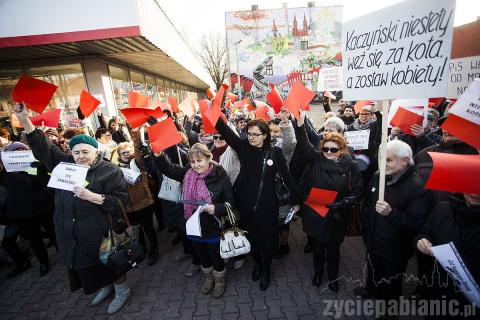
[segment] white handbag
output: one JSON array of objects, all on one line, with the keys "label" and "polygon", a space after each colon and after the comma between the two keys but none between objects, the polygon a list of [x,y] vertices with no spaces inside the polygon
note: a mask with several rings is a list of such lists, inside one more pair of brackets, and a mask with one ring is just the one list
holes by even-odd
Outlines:
[{"label": "white handbag", "polygon": [[224,259],[231,258],[235,256],[242,255],[249,253],[251,248],[250,244],[248,240],[245,235],[247,232],[238,228],[235,216],[230,204],[226,201],[225,206],[227,210],[228,217],[233,227],[222,232],[220,236],[220,256]]},{"label": "white handbag", "polygon": [[[158,194],[158,198],[174,202],[180,201],[182,198],[182,189],[183,187],[181,182],[172,179],[164,175],[163,176],[162,183]],[[181,155],[177,145],[177,152],[180,166],[183,167]]]}]

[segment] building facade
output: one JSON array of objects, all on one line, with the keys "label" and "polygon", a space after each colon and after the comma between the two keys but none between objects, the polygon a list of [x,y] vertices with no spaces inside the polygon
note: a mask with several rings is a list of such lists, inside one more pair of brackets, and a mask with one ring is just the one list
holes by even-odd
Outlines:
[{"label": "building facade", "polygon": [[[162,9],[160,0],[104,0],[100,1],[86,0],[76,2],[52,0],[39,1],[31,0],[5,0],[0,3],[0,58],[0,120],[2,126],[10,126],[13,102],[11,92],[19,77],[24,73],[59,86],[48,108],[62,108],[62,127],[72,127],[77,125],[77,108],[82,90],[87,90],[102,102],[99,109],[109,117],[120,115],[118,110],[128,106],[128,92],[135,91],[149,96],[151,103],[158,101],[166,102],[166,96],[176,96],[179,103],[189,96],[201,95],[214,83],[202,67],[190,48]],[[96,125],[96,119],[92,116],[92,123]]]}]

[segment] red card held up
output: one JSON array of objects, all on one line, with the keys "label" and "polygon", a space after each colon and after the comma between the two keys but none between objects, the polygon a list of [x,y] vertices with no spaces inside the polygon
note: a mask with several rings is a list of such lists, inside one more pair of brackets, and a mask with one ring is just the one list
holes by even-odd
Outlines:
[{"label": "red card held up", "polygon": [[83,90],[80,95],[80,104],[79,106],[82,113],[85,117],[88,117],[98,106],[101,102],[87,92],[87,91]]},{"label": "red card held up", "polygon": [[354,108],[356,114],[360,113],[362,111],[362,107],[373,104],[372,103],[372,101],[366,100],[360,100],[355,103]]},{"label": "red card held up", "polygon": [[255,112],[255,118],[265,120],[266,122],[270,121],[270,118],[268,114],[269,109],[267,104],[261,101],[255,100],[255,105],[256,103],[257,108]]},{"label": "red card held up", "polygon": [[301,81],[296,81],[293,85],[287,97],[284,102],[284,104],[287,108],[295,117],[298,121],[300,114],[300,110],[305,110],[308,105],[315,95],[314,93],[303,85]]},{"label": "red card held up", "polygon": [[475,147],[475,148],[480,149],[480,126],[473,122],[467,120],[454,114],[450,113],[447,118],[442,125],[441,128],[445,131],[463,141]]},{"label": "red card held up", "polygon": [[179,110],[180,110],[188,117],[190,117],[195,114],[197,109],[199,108],[198,103],[193,97],[189,96],[183,102],[178,105]]},{"label": "red card held up", "polygon": [[320,189],[316,188],[312,188],[309,194],[305,203],[308,206],[321,216],[324,217],[326,216],[329,210],[326,206],[333,203],[338,193],[338,192],[330,190]]},{"label": "red card held up", "polygon": [[41,114],[30,117],[31,122],[36,126],[40,126],[43,125],[46,127],[57,128],[58,126],[59,118],[60,120],[61,109],[55,109],[43,113]]},{"label": "red card held up", "polygon": [[330,92],[331,91],[326,90],[323,94],[324,97],[329,98],[333,100],[337,99],[335,98],[337,97]]},{"label": "red card held up", "polygon": [[151,147],[154,152],[157,153],[166,149],[181,142],[182,138],[175,125],[172,118],[169,117],[165,120],[159,122],[154,125],[147,128],[147,132],[148,134]]},{"label": "red card held up", "polygon": [[272,107],[275,111],[277,113],[279,113],[283,105],[283,101],[280,94],[273,83],[269,83],[269,86],[271,90],[266,96],[266,98],[268,102]]},{"label": "red card held up", "polygon": [[204,99],[198,101],[200,109],[202,120],[204,133],[211,134],[213,134],[217,132],[217,131],[214,126],[215,125],[212,125],[207,116],[206,113],[209,109],[210,101],[206,99]]},{"label": "red card held up", "polygon": [[128,93],[128,97],[129,105],[131,108],[144,108],[148,107],[149,101],[149,100],[148,96],[143,95],[133,91],[132,91]]},{"label": "red card held up", "polygon": [[480,194],[480,155],[466,155],[442,153],[432,152],[428,152],[433,161],[433,167],[425,187],[429,189],[460,193]]},{"label": "red card held up", "polygon": [[416,124],[422,126],[423,120],[423,116],[416,113],[408,110],[400,106],[397,111],[389,123],[393,126],[399,127],[405,134],[414,135],[411,131],[411,125]]},{"label": "red card held up", "polygon": [[177,104],[177,99],[178,98],[174,97],[167,96],[168,103],[170,104],[172,112],[177,113],[179,112],[178,103]]},{"label": "red card held up", "polygon": [[215,95],[214,91],[210,88],[208,88],[206,92],[208,98],[211,99],[215,96]]},{"label": "red card held up", "polygon": [[149,116],[152,116],[157,119],[161,118],[165,115],[161,109],[158,106],[155,110],[143,108],[125,108],[120,110],[125,117],[130,126],[135,129],[136,128],[147,122]]},{"label": "red card held up", "polygon": [[49,102],[53,96],[58,86],[29,76],[22,75],[19,80],[15,86],[12,92],[12,97],[14,101],[20,103],[25,102],[28,108],[38,113],[42,113],[48,105]]}]

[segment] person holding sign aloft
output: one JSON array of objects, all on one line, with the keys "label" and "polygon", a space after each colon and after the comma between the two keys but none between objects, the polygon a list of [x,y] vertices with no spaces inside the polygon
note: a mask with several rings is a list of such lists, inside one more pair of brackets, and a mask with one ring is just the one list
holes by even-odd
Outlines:
[{"label": "person holding sign aloft", "polygon": [[219,165],[211,162],[213,155],[206,146],[200,143],[195,143],[188,152],[189,165],[183,167],[171,163],[163,152],[157,153],[155,161],[158,169],[161,173],[170,178],[183,183],[184,218],[187,222],[196,212],[199,207],[203,208],[199,215],[200,235],[192,235],[187,232],[187,236],[200,260],[202,270],[205,277],[201,290],[202,294],[208,294],[213,290],[212,296],[217,299],[223,295],[225,288],[225,281],[226,269],[224,261],[220,255],[220,240],[221,224],[219,218],[227,215],[226,202],[234,206],[234,200],[231,182],[225,170]]},{"label": "person holding sign aloft", "polygon": [[[344,239],[346,232],[346,222],[345,212],[363,195],[363,183],[360,171],[350,155],[345,138],[338,132],[325,133],[320,144],[320,152],[316,150],[308,140],[304,124],[305,111],[301,111],[295,130],[297,141],[297,149],[298,155],[306,159],[307,165],[298,184],[304,204],[302,208],[303,231],[313,240],[313,258],[315,274],[312,279],[312,284],[316,287],[320,286],[325,263],[326,263],[329,282],[328,286],[333,292],[338,292],[338,286],[337,282],[340,258],[340,246]],[[304,203],[313,188],[333,191],[337,193],[332,204],[328,205],[329,210],[325,216]]]},{"label": "person holding sign aloft", "polygon": [[115,290],[115,297],[108,307],[108,313],[112,314],[119,310],[126,302],[130,295],[130,290],[126,281],[126,275],[118,276],[99,260],[99,253],[100,245],[104,236],[109,230],[109,215],[112,219],[115,232],[121,232],[124,227],[122,223],[117,223],[121,216],[121,202],[125,202],[127,198],[126,184],[121,171],[117,166],[103,160],[97,149],[98,145],[95,139],[86,135],[76,135],[68,143],[73,154],[67,155],[47,139],[43,132],[35,128],[28,116],[27,107],[23,104],[17,104],[14,108],[14,112],[27,133],[27,139],[35,157],[50,171],[62,162],[62,166],[71,172],[73,177],[76,168],[88,168],[86,178],[82,181],[69,181],[67,174],[63,180],[68,184],[73,183],[69,190],[56,189],[55,198],[55,209],[54,218],[58,248],[61,261],[67,268],[71,291],[82,288],[85,294],[91,294],[99,290],[91,304],[98,304],[107,298]]},{"label": "person holding sign aloft", "polygon": [[386,180],[384,196],[384,200],[379,200],[379,176],[378,171],[370,182],[366,191],[365,200],[363,204],[361,217],[362,223],[362,236],[367,250],[367,281],[366,288],[355,288],[354,294],[364,297],[372,297],[386,300],[397,299],[402,295],[402,277],[398,276],[406,271],[407,263],[413,252],[412,242],[415,235],[428,216],[434,203],[432,193],[424,188],[422,180],[415,170],[412,158],[412,151],[408,144],[398,140],[392,140],[386,146]]}]

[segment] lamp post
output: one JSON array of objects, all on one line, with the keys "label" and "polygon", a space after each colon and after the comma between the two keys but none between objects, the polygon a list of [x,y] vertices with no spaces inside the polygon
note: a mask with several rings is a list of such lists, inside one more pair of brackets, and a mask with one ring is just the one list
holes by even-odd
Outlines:
[{"label": "lamp post", "polygon": [[239,59],[238,50],[238,46],[242,41],[242,39],[241,39],[236,42],[234,42],[236,54],[236,65],[237,75],[238,93],[238,99],[240,100],[242,99],[241,86],[239,68]]}]

